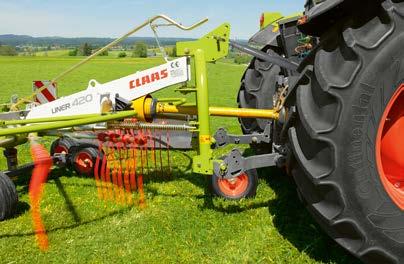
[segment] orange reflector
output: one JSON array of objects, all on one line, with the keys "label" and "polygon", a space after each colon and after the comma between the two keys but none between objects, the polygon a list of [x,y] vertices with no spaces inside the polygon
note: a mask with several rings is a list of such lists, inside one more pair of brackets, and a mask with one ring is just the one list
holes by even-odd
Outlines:
[{"label": "orange reflector", "polygon": [[306,15],[304,16],[302,16],[298,21],[298,25],[302,25],[307,23],[308,21],[308,16]]}]

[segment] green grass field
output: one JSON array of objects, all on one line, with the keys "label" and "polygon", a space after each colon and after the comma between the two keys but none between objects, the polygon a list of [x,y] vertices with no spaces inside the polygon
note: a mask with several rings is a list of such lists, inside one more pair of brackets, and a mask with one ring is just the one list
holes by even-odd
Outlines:
[{"label": "green grass field", "polygon": [[69,50],[65,49],[61,49],[63,50],[56,50],[44,51],[40,51],[35,53],[35,56],[44,57],[59,57],[68,56]]},{"label": "green grass field", "polygon": [[[298,198],[293,185],[288,177],[274,170],[260,170],[260,182],[256,198],[236,202],[226,201],[205,194],[206,180],[201,176],[192,174],[190,170],[190,158],[195,155],[194,151],[173,153],[172,177],[151,177],[145,182],[146,208],[121,206],[98,200],[94,181],[61,171],[54,171],[46,185],[42,208],[45,224],[50,238],[50,250],[44,254],[40,252],[35,243],[29,209],[26,176],[18,180],[19,203],[17,216],[0,224],[0,258],[2,263],[282,263],[351,263],[356,262],[326,236],[305,210]],[[77,62],[78,58],[38,57],[18,57],[12,58],[0,57],[0,102],[7,101],[12,94],[26,95],[31,92],[31,80],[51,79],[64,69]],[[162,59],[124,59],[98,58],[77,72],[59,82],[60,95],[67,95],[86,88],[90,79],[106,82],[161,63]],[[239,80],[244,70],[244,66],[222,63],[208,65],[211,105],[235,106]],[[213,118],[212,129],[225,126],[232,132],[240,132],[237,120]],[[20,146],[20,163],[30,161],[28,146]],[[158,96],[176,96],[171,88],[158,94]],[[0,169],[5,169],[5,157],[0,157]],[[44,144],[49,145],[50,139],[45,139]]]}]

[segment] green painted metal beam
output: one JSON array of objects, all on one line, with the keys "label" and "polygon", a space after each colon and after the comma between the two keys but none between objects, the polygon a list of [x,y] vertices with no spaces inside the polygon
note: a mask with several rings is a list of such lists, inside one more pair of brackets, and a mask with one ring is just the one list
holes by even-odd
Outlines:
[{"label": "green painted metal beam", "polygon": [[116,120],[137,116],[137,112],[133,111],[127,111],[100,115],[93,117],[83,118],[51,123],[32,125],[10,128],[4,128],[0,129],[0,136],[11,136],[17,134],[24,134],[41,132],[43,131],[59,129],[85,125],[111,121]]},{"label": "green painted metal beam", "polygon": [[49,118],[39,118],[31,119],[11,120],[0,120],[0,125],[6,126],[13,125],[35,124],[40,123],[46,123],[64,121],[87,118],[101,116],[98,114],[89,114],[85,115],[82,115],[68,116]]},{"label": "green painted metal beam", "polygon": [[176,43],[177,51],[177,56],[194,56],[198,50],[203,50],[206,63],[207,62],[213,62],[217,60],[227,56],[229,48],[230,28],[230,24],[225,23],[220,26],[200,39],[195,41],[181,42]]},{"label": "green painted metal beam", "polygon": [[206,61],[204,50],[199,49],[195,51],[195,61],[196,83],[196,87],[197,91],[196,95],[197,107],[198,113],[199,151],[198,155],[193,157],[193,172],[202,174],[207,175],[213,175],[213,162],[212,160],[213,152],[211,148],[211,140],[210,121],[209,106],[208,83],[207,76]]}]

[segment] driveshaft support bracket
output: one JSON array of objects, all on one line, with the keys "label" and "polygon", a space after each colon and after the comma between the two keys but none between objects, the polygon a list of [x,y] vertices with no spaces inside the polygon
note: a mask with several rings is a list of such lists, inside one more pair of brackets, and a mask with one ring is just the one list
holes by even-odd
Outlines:
[{"label": "driveshaft support bracket", "polygon": [[249,170],[268,167],[273,167],[277,165],[277,160],[283,156],[281,154],[275,153],[259,155],[248,157],[243,157],[241,152],[237,149],[233,149],[228,155],[223,158],[221,162],[214,162],[214,174],[224,179],[232,179],[236,177]]},{"label": "driveshaft support bracket", "polygon": [[238,135],[228,134],[227,130],[223,128],[219,128],[215,134],[214,136],[215,142],[214,148],[218,148],[223,147],[229,144],[237,144],[235,145],[244,144],[248,144],[257,143],[255,144],[264,143],[270,143],[271,134],[270,124],[268,124],[265,128],[264,132],[262,133],[255,133],[248,135]]}]

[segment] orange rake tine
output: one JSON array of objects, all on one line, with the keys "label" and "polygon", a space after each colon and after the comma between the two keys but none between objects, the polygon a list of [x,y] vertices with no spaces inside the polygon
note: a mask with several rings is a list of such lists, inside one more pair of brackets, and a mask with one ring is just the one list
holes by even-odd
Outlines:
[{"label": "orange rake tine", "polygon": [[125,197],[126,202],[128,205],[132,204],[131,185],[130,187],[129,176],[129,172],[130,162],[132,162],[128,159],[124,162],[126,162],[126,168],[124,173],[124,177],[125,193]]},{"label": "orange rake tine", "polygon": [[109,144],[109,153],[107,161],[105,177],[105,182],[107,198],[110,200],[113,200],[113,188],[111,178],[111,166],[113,163],[114,158],[113,155],[114,154],[112,150],[114,149],[114,144],[115,143],[111,142]]},{"label": "orange rake tine", "polygon": [[41,145],[33,141],[31,143],[31,154],[35,165],[33,170],[32,175],[29,186],[29,193],[30,199],[33,224],[35,231],[36,239],[39,247],[42,251],[46,251],[49,247],[49,243],[48,238],[44,224],[41,216],[40,209],[40,203],[43,192],[43,186],[47,179],[49,173],[52,166],[52,160],[49,154],[45,148]]},{"label": "orange rake tine", "polygon": [[117,166],[117,194],[116,201],[119,203],[124,203],[124,192],[123,188],[122,161],[122,144],[123,146],[122,138],[122,134],[120,130],[116,132],[117,133],[119,137],[119,141],[116,144],[116,149],[118,153],[118,155],[117,162],[115,163]]},{"label": "orange rake tine", "polygon": [[143,186],[144,165],[145,161],[144,160],[144,154],[146,146],[146,144],[143,144],[140,148],[141,169],[141,173],[139,174],[138,175],[137,180],[137,184],[139,195],[139,206],[142,208],[146,207],[145,206],[145,202]]},{"label": "orange rake tine", "polygon": [[118,184],[120,187],[120,202],[123,204],[127,204],[127,197],[128,191],[127,193],[128,177],[129,173],[128,172],[128,165],[127,167],[128,162],[127,162],[129,158],[128,157],[127,144],[130,140],[130,136],[126,133],[126,129],[125,131],[121,131],[121,141],[119,146],[120,160],[120,167],[118,173]]},{"label": "orange rake tine", "polygon": [[[124,184],[124,191],[125,189],[124,196],[125,202],[128,204],[132,204],[131,193],[130,181],[129,178],[131,162],[131,158],[130,156],[131,152],[130,148],[132,139],[130,135],[129,131],[126,131],[124,136],[123,138],[124,160],[124,176],[123,180]],[[128,149],[127,145],[128,146],[130,147]]]},{"label": "orange rake tine", "polygon": [[101,172],[100,170],[101,178],[100,186],[101,190],[101,197],[102,199],[106,199],[105,187],[106,175],[107,158],[108,156],[108,149],[107,147],[101,163]]},{"label": "orange rake tine", "polygon": [[148,131],[150,141],[151,140],[153,141],[151,142],[150,143],[151,154],[151,158],[153,161],[154,169],[153,167],[154,173],[154,175],[157,176],[157,167],[156,154],[155,147],[156,149],[156,144],[154,134],[153,132],[153,135],[150,129]]},{"label": "orange rake tine", "polygon": [[146,205],[145,202],[145,197],[143,187],[143,175],[140,174],[137,179],[138,190],[139,194],[139,204],[140,208],[144,209]]},{"label": "orange rake tine", "polygon": [[95,165],[94,170],[95,182],[96,180],[97,193],[100,200],[102,197],[102,189],[100,179],[101,181],[100,174],[100,170],[102,170],[102,166],[100,169],[101,163],[101,157],[103,149],[103,143],[99,137],[98,141],[99,145],[98,150],[98,156],[97,156]]},{"label": "orange rake tine", "polygon": [[118,201],[119,192],[118,187],[118,181],[117,176],[118,168],[117,170],[118,164],[117,166],[118,161],[115,159],[115,155],[114,154],[114,158],[111,162],[112,165],[113,163],[112,176],[112,182],[111,187],[113,195],[113,199],[116,201]]},{"label": "orange rake tine", "polygon": [[145,154],[145,160],[147,171],[147,175],[149,176],[150,167],[149,166],[149,151],[148,147],[149,141],[149,133],[148,135],[147,130],[143,131],[146,133],[144,133],[146,140],[146,142],[144,146]]},{"label": "orange rake tine", "polygon": [[131,167],[130,178],[130,182],[131,190],[134,191],[136,190],[136,166],[137,150],[137,146],[133,129],[129,130],[133,140],[133,141],[131,145],[131,150],[132,148],[131,155],[132,153]]},{"label": "orange rake tine", "polygon": [[116,133],[114,130],[113,134],[114,133],[112,140],[111,141],[112,146],[111,149],[112,149],[110,157],[110,163],[112,168],[112,172],[111,177],[112,175],[112,180],[110,186],[111,186],[112,200],[118,201],[119,192],[118,187],[118,181],[117,177],[118,167],[119,166],[118,163],[116,156],[117,144],[117,137],[118,137],[115,133]]}]

